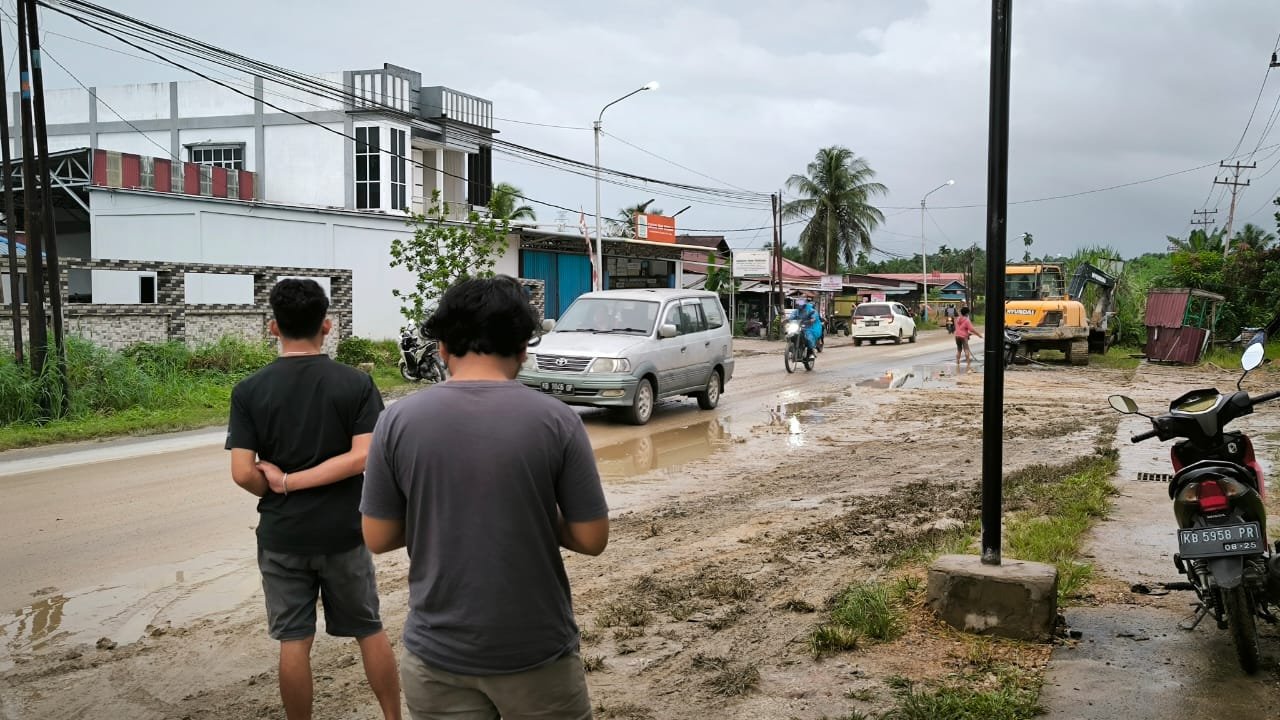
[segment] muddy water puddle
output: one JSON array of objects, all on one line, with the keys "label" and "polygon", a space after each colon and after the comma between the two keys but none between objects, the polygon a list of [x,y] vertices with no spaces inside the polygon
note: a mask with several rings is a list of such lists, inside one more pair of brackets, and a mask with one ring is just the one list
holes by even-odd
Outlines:
[{"label": "muddy water puddle", "polygon": [[856,384],[860,387],[884,389],[932,389],[945,388],[954,386],[955,368],[953,364],[947,363],[915,365],[908,368],[892,369],[877,377],[866,379]]},{"label": "muddy water puddle", "polygon": [[150,634],[161,634],[167,630],[237,606],[252,597],[261,586],[251,550],[238,549],[207,554],[186,562],[143,569],[123,575],[102,586],[65,592],[54,591],[36,602],[0,616],[0,672],[12,668],[14,656],[43,650],[56,645],[68,647],[97,643],[101,637],[120,644],[130,643]]}]

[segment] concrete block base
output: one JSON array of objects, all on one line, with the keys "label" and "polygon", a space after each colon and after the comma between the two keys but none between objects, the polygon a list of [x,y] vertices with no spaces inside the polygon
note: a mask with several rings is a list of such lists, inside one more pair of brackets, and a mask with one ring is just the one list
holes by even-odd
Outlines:
[{"label": "concrete block base", "polygon": [[1052,636],[1057,616],[1056,597],[1058,577],[1054,565],[1006,559],[1000,565],[984,565],[978,556],[962,555],[941,556],[929,569],[927,587],[927,604],[942,620],[962,631],[1027,640],[1049,640]]}]

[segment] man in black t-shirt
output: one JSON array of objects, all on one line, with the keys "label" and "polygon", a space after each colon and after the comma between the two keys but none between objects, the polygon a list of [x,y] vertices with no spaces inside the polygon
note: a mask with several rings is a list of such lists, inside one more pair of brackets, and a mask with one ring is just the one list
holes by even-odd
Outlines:
[{"label": "man in black t-shirt", "polygon": [[384,405],[370,376],[332,360],[322,352],[322,344],[332,325],[326,317],[329,299],[314,280],[287,279],[280,281],[269,294],[273,315],[269,330],[280,340],[280,356],[266,367],[237,384],[232,394],[227,449],[231,451],[232,476],[238,485],[259,498],[258,554],[271,637],[281,642],[279,669],[280,692],[288,719],[311,718],[312,692],[310,653],[315,633],[317,597],[322,598],[328,635],[357,638],[368,678],[385,718],[400,718],[400,691],[394,655],[381,623],[372,556],[363,541],[359,509],[366,458],[375,424]]}]

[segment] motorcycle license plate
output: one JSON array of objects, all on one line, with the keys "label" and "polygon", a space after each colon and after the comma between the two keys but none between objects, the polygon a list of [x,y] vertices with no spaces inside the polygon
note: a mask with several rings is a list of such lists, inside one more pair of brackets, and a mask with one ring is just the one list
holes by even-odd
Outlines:
[{"label": "motorcycle license plate", "polygon": [[557,382],[541,382],[541,389],[544,391],[559,394],[572,394],[575,390],[574,386],[575,385]]},{"label": "motorcycle license plate", "polygon": [[1179,552],[1184,559],[1256,554],[1264,552],[1265,540],[1261,535],[1259,524],[1252,522],[1239,525],[1217,526],[1178,530]]}]

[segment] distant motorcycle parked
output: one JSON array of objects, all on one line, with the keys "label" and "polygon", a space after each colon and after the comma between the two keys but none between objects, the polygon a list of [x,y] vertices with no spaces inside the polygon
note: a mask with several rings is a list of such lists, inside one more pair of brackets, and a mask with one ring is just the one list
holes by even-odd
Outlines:
[{"label": "distant motorcycle parked", "polygon": [[424,335],[422,323],[403,329],[400,344],[401,354],[399,365],[402,376],[406,381],[415,382],[425,380],[429,382],[442,382],[448,378],[448,371],[438,353],[438,343]]}]

